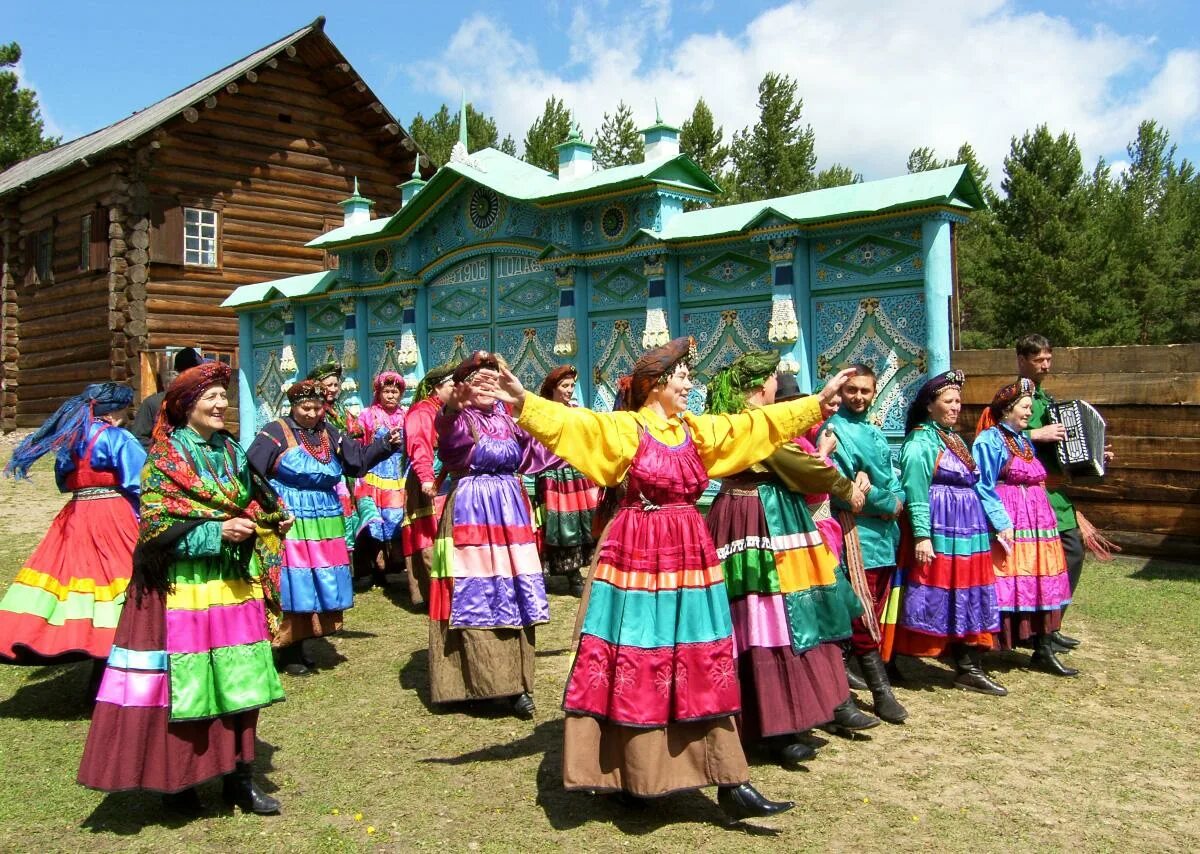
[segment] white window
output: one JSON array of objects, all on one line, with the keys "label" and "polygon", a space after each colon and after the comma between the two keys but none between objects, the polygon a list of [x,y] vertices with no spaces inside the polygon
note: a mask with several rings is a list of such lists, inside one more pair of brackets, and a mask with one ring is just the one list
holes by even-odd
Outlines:
[{"label": "white window", "polygon": [[217,267],[217,237],[218,215],[216,211],[193,208],[184,208],[184,264],[211,267]]}]

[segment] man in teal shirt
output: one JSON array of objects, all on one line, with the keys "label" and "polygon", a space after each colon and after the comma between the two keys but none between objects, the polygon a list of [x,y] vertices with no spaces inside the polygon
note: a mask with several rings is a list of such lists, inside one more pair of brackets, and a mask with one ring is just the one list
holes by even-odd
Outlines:
[{"label": "man in teal shirt", "polygon": [[[882,625],[896,565],[900,534],[897,518],[903,508],[903,492],[892,466],[890,448],[882,431],[868,420],[868,412],[877,392],[875,373],[869,366],[852,365],[856,372],[842,388],[843,404],[822,428],[836,435],[837,445],[831,457],[843,477],[860,482],[870,481],[865,503],[855,518],[865,575],[872,595],[876,618]],[[908,713],[894,697],[877,641],[873,639],[861,617],[853,621],[850,652],[859,657],[862,672],[875,700],[875,714],[889,723],[901,723]],[[834,497],[833,502],[837,510],[851,511],[850,507]]]},{"label": "man in teal shirt", "polygon": [[[1059,535],[1064,550],[1071,593],[1073,598],[1081,573],[1084,559],[1084,547],[1073,504],[1061,490],[1062,470],[1057,457],[1058,444],[1066,437],[1065,428],[1060,424],[1050,422],[1048,408],[1055,401],[1042,387],[1042,382],[1051,373],[1052,359],[1052,348],[1048,339],[1038,334],[1029,334],[1020,339],[1016,346],[1018,375],[1033,381],[1036,388],[1033,400],[1033,410],[1026,433],[1034,444],[1035,451],[1047,472],[1047,491],[1051,506],[1056,514]],[[1051,634],[1055,645],[1061,650],[1074,649],[1080,642],[1057,631]]]}]

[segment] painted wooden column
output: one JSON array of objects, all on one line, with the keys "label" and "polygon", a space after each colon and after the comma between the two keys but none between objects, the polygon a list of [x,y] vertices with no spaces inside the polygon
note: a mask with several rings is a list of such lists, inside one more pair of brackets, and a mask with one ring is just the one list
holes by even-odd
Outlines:
[{"label": "painted wooden column", "polygon": [[252,376],[254,368],[253,333],[253,320],[250,312],[243,312],[238,315],[238,373],[239,441],[243,448],[248,448],[255,435],[257,405],[254,396]]},{"label": "painted wooden column", "polygon": [[555,355],[561,359],[573,359],[579,353],[578,326],[576,313],[575,266],[565,266],[554,268],[554,278],[559,291],[559,302],[553,351]]},{"label": "painted wooden column", "polygon": [[680,296],[681,280],[679,255],[671,254],[666,256],[664,263],[666,288],[666,298],[669,309],[668,315],[669,319],[669,327],[682,332],[683,328],[682,317],[682,308]]},{"label": "painted wooden column", "polygon": [[371,362],[368,334],[369,332],[368,297],[364,294],[357,296],[355,302],[355,315],[357,319],[355,330],[356,345],[359,356],[358,376],[360,388],[364,389],[368,403],[373,397],[373,384],[375,367]]},{"label": "painted wooden column", "polygon": [[800,374],[807,358],[797,357],[797,350],[802,350],[803,344],[800,339],[794,284],[796,279],[794,264],[796,239],[789,237],[770,240],[768,244],[768,256],[772,269],[771,313],[769,318],[767,340],[780,350],[781,359],[778,369],[783,373]]},{"label": "painted wooden column", "polygon": [[428,283],[423,283],[415,289],[414,300],[415,324],[415,333],[419,348],[418,361],[415,369],[417,374],[423,377],[429,370],[436,366],[431,363],[429,323],[430,316]]},{"label": "painted wooden column", "polygon": [[417,289],[405,289],[400,291],[401,309],[401,327],[400,344],[397,354],[397,365],[405,377],[406,383],[406,399],[410,399],[423,374],[421,354],[418,346],[416,333],[417,317],[416,303]]},{"label": "painted wooden column", "polygon": [[591,330],[589,310],[591,294],[591,271],[585,267],[577,267],[575,275],[575,317],[577,337],[581,354],[577,362],[580,372],[577,384],[577,397],[584,406],[593,399],[594,388],[592,356]]},{"label": "painted wooden column", "polygon": [[922,244],[925,262],[924,295],[926,314],[926,353],[929,375],[950,370],[950,325],[949,310],[952,287],[952,266],[951,225],[948,219],[940,217],[922,222]]},{"label": "painted wooden column", "polygon": [[297,365],[296,374],[298,378],[306,376],[311,367],[308,363],[307,331],[308,327],[308,306],[304,304],[293,305],[294,317],[294,346]]},{"label": "painted wooden column", "polygon": [[797,372],[797,381],[801,391],[811,392],[815,383],[814,369],[816,354],[813,349],[816,336],[815,315],[812,309],[812,285],[811,244],[807,238],[797,238],[792,264],[793,276],[792,292],[798,320],[797,325],[797,343],[793,351],[794,357],[800,366]]},{"label": "painted wooden column", "polygon": [[643,348],[652,349],[668,343],[671,339],[668,317],[667,286],[663,256],[653,255],[646,258],[643,265],[643,273],[648,281],[648,291],[646,321],[642,339]]}]

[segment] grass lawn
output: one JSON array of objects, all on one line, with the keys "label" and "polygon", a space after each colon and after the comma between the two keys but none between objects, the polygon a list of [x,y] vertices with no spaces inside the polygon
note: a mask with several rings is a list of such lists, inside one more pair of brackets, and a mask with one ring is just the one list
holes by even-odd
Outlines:
[{"label": "grass lawn", "polygon": [[[568,668],[575,599],[554,594],[551,625],[538,629],[537,719],[521,723],[497,707],[431,709],[426,684],[426,621],[378,589],[358,598],[341,637],[314,645],[321,670],[307,679],[286,679],[287,701],[262,712],[258,769],[284,803],[283,815],[263,819],[222,809],[218,783],[203,787],[209,813],[187,822],[162,811],[156,796],[131,793],[103,796],[73,783],[90,715],[82,699],[89,665],[0,669],[0,851],[405,851],[409,850],[772,851],[1187,851],[1200,849],[1199,656],[1195,647],[1200,619],[1200,568],[1122,559],[1089,565],[1066,628],[1085,643],[1067,659],[1083,673],[1074,680],[1023,670],[1024,653],[992,656],[989,666],[1011,695],[997,699],[951,690],[947,666],[905,659],[903,669],[915,680],[897,692],[912,714],[905,726],[880,726],[855,742],[832,737],[806,771],[786,772],[761,757],[752,760],[754,782],[769,796],[798,802],[792,813],[726,830],[711,791],[669,796],[649,810],[630,812],[601,799],[562,791],[560,777],[562,717],[558,704]],[[44,463],[29,484],[0,483],[0,592],[7,586],[61,503]]]}]

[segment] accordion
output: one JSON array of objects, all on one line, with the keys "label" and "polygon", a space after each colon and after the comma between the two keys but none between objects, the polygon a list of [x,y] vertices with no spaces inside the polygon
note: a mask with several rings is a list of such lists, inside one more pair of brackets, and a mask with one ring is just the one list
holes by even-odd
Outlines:
[{"label": "accordion", "polygon": [[1103,477],[1105,473],[1104,457],[1106,422],[1096,409],[1086,401],[1073,400],[1050,404],[1047,410],[1050,422],[1060,424],[1066,429],[1066,437],[1058,444],[1057,457],[1064,473],[1074,477]]}]

